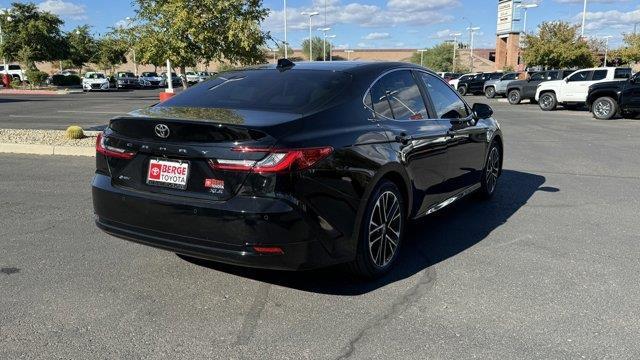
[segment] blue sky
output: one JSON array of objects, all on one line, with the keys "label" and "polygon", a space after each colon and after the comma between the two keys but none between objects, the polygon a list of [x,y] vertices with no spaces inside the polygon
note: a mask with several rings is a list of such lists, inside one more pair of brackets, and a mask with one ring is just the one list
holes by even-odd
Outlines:
[{"label": "blue sky", "polygon": [[[429,46],[450,38],[450,33],[463,32],[469,25],[469,20],[480,29],[476,39],[476,47],[495,47],[497,0],[326,0],[327,10],[327,22],[336,36],[334,43],[340,47],[359,48],[417,48]],[[70,29],[78,25],[87,24],[92,26],[96,34],[104,33],[128,16],[134,16],[135,12],[130,0],[34,0],[42,8],[60,15],[66,21],[65,28]],[[640,0],[588,0],[586,36],[614,35],[610,42],[614,47],[621,42],[622,32],[633,32],[633,23],[640,23]],[[541,21],[562,19],[579,24],[584,0],[523,0],[527,2],[540,4],[538,8],[530,10],[528,14],[527,28],[532,31]],[[321,15],[314,17],[314,30],[324,24],[325,0],[288,0],[288,18],[289,26],[288,39],[294,48],[298,47],[302,40],[308,36],[308,17],[300,15],[301,11],[319,11]],[[264,6],[272,10],[269,17],[263,24],[264,29],[270,31],[275,38],[283,40],[283,0],[264,0]],[[0,8],[7,8],[12,1],[0,0]],[[466,33],[462,39],[468,39]]]}]

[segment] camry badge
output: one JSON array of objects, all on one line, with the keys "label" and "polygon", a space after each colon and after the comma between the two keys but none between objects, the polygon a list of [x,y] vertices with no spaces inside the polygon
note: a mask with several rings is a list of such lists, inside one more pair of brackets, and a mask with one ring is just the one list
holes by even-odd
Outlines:
[{"label": "camry badge", "polygon": [[158,137],[163,138],[168,138],[170,133],[170,131],[167,125],[163,124],[157,124],[155,127],[155,133]]}]

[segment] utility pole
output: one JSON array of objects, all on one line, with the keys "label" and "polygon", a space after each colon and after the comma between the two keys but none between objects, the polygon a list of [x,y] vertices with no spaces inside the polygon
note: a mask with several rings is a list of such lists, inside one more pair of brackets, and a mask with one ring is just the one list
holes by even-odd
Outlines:
[{"label": "utility pole", "polygon": [[313,48],[312,39],[312,17],[315,16],[319,15],[319,12],[302,12],[301,15],[308,16],[309,18],[309,61],[314,61],[313,58],[313,51],[312,46]]},{"label": "utility pole", "polygon": [[284,4],[284,57],[285,59],[288,58],[288,50],[287,31],[287,5],[286,0],[283,0]]},{"label": "utility pole", "polygon": [[350,57],[351,53],[355,52],[353,51],[355,50],[345,50],[345,53],[347,53],[347,61],[350,61]]},{"label": "utility pole", "polygon": [[323,32],[323,61],[326,61],[326,44],[327,32],[331,30],[331,28],[327,27],[324,28],[320,28],[316,30]]},{"label": "utility pole", "polygon": [[473,52],[474,48],[474,36],[476,32],[481,28],[479,27],[470,27],[466,29],[469,30],[470,34],[470,72],[474,72]]},{"label": "utility pole", "polygon": [[[3,70],[5,74],[8,73],[8,68],[7,64],[6,57],[3,52]],[[7,14],[9,12],[5,9],[1,10],[5,13],[2,15],[7,17],[6,18],[7,22],[11,22],[13,20],[11,16]],[[4,45],[3,31],[0,23],[0,44]]]},{"label": "utility pole", "polygon": [[[332,48],[331,43],[328,44],[329,48],[329,61],[332,61]],[[336,35],[331,35],[329,36],[325,36],[325,42],[327,37],[331,39],[336,38]]]},{"label": "utility pole", "polygon": [[428,50],[426,49],[420,49],[417,51],[421,54],[420,59],[420,65],[423,66],[424,66],[424,52]]},{"label": "utility pole", "polygon": [[602,37],[605,39],[605,55],[604,60],[603,67],[607,67],[608,54],[609,44],[609,38],[610,40],[613,36],[610,35]]},{"label": "utility pole", "polygon": [[461,33],[454,33],[450,35],[453,36],[454,40],[453,53],[453,57],[452,72],[454,72],[455,74],[456,60],[456,53],[458,45],[458,37],[462,35]]},{"label": "utility pole", "polygon": [[582,19],[581,34],[581,38],[584,38],[585,26],[586,18],[587,4],[587,0],[584,0],[583,10]]}]

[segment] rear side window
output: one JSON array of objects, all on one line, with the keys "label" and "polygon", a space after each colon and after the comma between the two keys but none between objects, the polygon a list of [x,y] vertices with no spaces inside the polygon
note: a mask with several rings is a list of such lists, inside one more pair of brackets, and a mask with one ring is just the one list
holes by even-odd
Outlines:
[{"label": "rear side window", "polygon": [[427,89],[427,92],[432,102],[436,112],[437,117],[441,119],[465,118],[469,115],[467,107],[454,90],[439,79],[429,74],[423,73],[419,73]]},{"label": "rear side window", "polygon": [[622,68],[618,69],[615,69],[614,74],[614,78],[617,79],[627,79],[631,77],[632,73],[631,69],[629,68]]},{"label": "rear side window", "polygon": [[559,80],[559,72],[555,71],[550,71],[547,76],[547,80]]},{"label": "rear side window", "polygon": [[385,117],[400,120],[416,120],[428,118],[423,98],[421,93],[410,71],[406,70],[390,72],[375,83],[371,90],[371,94],[375,112]]},{"label": "rear side window", "polygon": [[599,80],[606,79],[607,75],[607,70],[597,70],[593,72],[592,80],[595,81]]},{"label": "rear side window", "polygon": [[206,108],[221,108],[274,111],[303,113],[326,103],[342,94],[351,82],[351,75],[342,72],[310,70],[299,70],[293,69],[283,72],[273,69],[254,69],[224,73],[191,89],[183,95],[177,96],[157,106],[168,106]]},{"label": "rear side window", "polygon": [[513,80],[517,79],[518,75],[517,73],[509,73],[511,74],[507,74],[503,76],[502,76],[501,80]]},{"label": "rear side window", "polygon": [[8,70],[21,70],[21,67],[18,65],[8,65]]},{"label": "rear side window", "polygon": [[581,71],[571,75],[568,79],[569,82],[588,81],[589,75],[593,72],[589,71]]},{"label": "rear side window", "polygon": [[546,80],[545,75],[544,73],[535,73],[530,76],[530,80],[535,81],[537,81]]}]

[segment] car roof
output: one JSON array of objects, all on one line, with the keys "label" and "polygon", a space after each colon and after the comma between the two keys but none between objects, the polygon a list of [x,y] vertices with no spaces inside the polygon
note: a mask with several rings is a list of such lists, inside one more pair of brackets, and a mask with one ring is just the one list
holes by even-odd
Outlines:
[{"label": "car roof", "polygon": [[[331,71],[356,72],[367,71],[377,71],[398,68],[412,68],[426,70],[434,74],[435,72],[415,64],[406,62],[362,61],[319,61],[307,62],[294,62],[295,66],[291,70],[308,70]],[[276,64],[269,64],[244,68],[247,69],[276,69]]]}]

